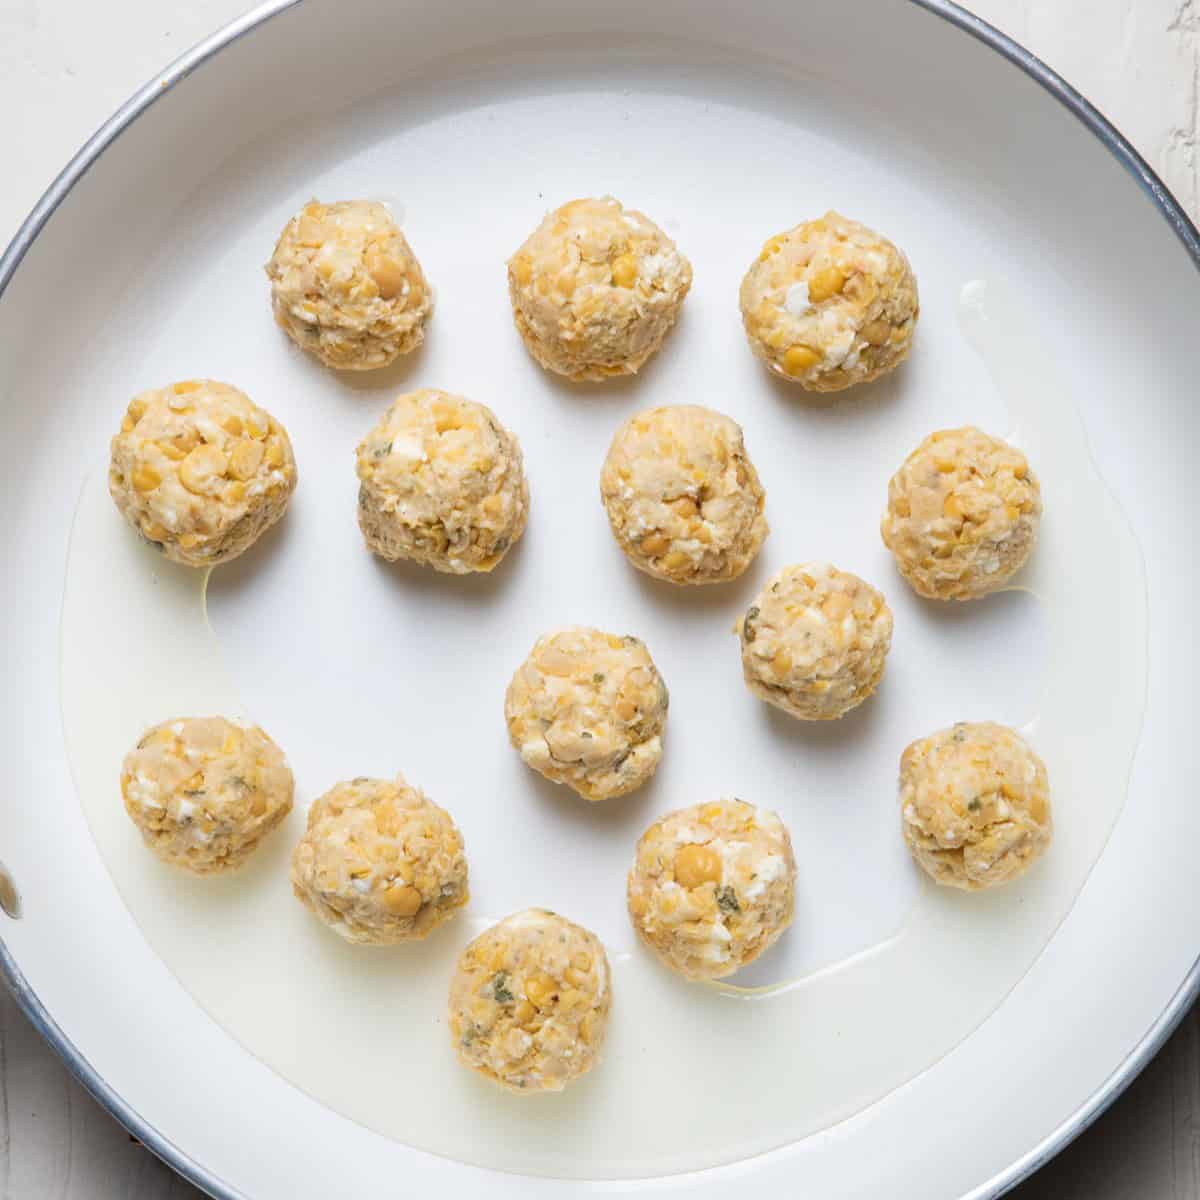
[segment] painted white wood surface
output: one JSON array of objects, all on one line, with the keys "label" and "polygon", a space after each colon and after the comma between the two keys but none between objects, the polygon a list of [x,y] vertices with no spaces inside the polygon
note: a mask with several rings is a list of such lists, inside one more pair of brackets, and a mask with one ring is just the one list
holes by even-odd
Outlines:
[{"label": "painted white wood surface", "polygon": [[[248,6],[239,0],[0,0],[0,112],[22,114],[22,119],[0,123],[0,244],[6,242],[49,181],[103,118],[166,62]],[[1040,55],[1107,113],[1135,144],[1194,216],[1200,216],[1200,0],[974,0],[973,9]],[[81,1090],[0,989],[0,1200],[183,1200],[200,1196],[132,1140]],[[1014,1195],[1025,1200],[1200,1200],[1200,1016],[1192,1013],[1155,1061],[1103,1119]]]}]

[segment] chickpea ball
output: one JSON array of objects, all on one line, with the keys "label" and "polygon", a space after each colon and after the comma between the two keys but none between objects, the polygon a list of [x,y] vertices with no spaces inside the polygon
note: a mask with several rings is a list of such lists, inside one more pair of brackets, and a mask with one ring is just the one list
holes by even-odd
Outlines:
[{"label": "chickpea ball", "polygon": [[773,373],[813,392],[831,392],[874,379],[896,368],[909,354],[919,312],[917,285],[906,257],[895,245],[863,225],[832,212],[769,239],[743,279],[740,292],[741,313],[751,348]]},{"label": "chickpea ball", "polygon": [[910,744],[901,756],[899,793],[903,835],[917,864],[938,884],[976,892],[1020,877],[1045,851],[1053,838],[1048,777],[1043,761],[1013,729],[994,723],[959,723]]},{"label": "chickpea ball", "polygon": [[175,562],[196,567],[210,567],[238,557],[283,516],[298,478],[290,440],[282,425],[235,387],[210,380],[192,380],[141,393],[130,402],[119,432],[112,440],[108,487],[116,505],[131,526]]},{"label": "chickpea ball", "polygon": [[742,430],[732,419],[710,409],[693,405],[654,408],[631,417],[615,434],[601,473],[601,495],[615,539],[634,566],[649,575],[678,585],[707,584],[732,580],[743,573],[756,556],[770,529],[764,515],[765,493],[745,448]]},{"label": "chickpea ball", "polygon": [[335,369],[362,370],[384,367],[420,346],[433,305],[430,289],[414,254],[386,207],[378,202],[359,200],[326,204],[310,201],[284,228],[267,268],[275,320],[296,345]]},{"label": "chickpea ball", "polygon": [[641,213],[625,209],[612,197],[574,200],[549,214],[508,263],[508,280],[515,324],[532,357],[544,368],[578,381],[596,381],[635,373],[659,348],[675,321],[692,282],[691,265],[665,233]]},{"label": "chickpea ball", "polygon": [[221,717],[175,719],[150,728],[124,760],[121,772],[121,792],[126,810],[147,845],[162,861],[202,876],[238,868],[292,809],[294,787],[293,776],[283,752],[261,728],[240,726]]},{"label": "chickpea ball", "polygon": [[667,689],[644,643],[632,636],[620,637],[589,628],[572,627],[541,637],[507,686],[505,716],[511,742],[526,764],[554,783],[565,783],[586,800],[598,801],[626,795],[652,777],[661,759],[663,735],[669,700]]},{"label": "chickpea ball", "polygon": [[530,909],[509,916],[474,939],[462,952],[450,987],[448,1025],[460,1062],[515,1092],[557,1091],[595,1066],[605,1034],[611,1002],[610,970],[604,947],[593,933],[546,909]]},{"label": "chickpea ball", "polygon": [[873,693],[881,680],[893,630],[893,616],[882,594],[857,576],[826,563],[809,563],[782,568],[766,585],[736,627],[740,639],[744,677],[748,687],[755,695],[803,721],[839,719]]},{"label": "chickpea ball", "polygon": [[295,896],[335,932],[351,943],[383,945],[421,939],[463,907],[469,899],[468,872],[462,837],[449,814],[399,777],[395,781],[361,778],[337,784],[310,806],[305,834],[293,853],[290,876]]},{"label": "chickpea ball", "polygon": [[360,483],[358,510],[360,527],[370,551],[387,560],[408,559],[447,573],[491,572],[525,530],[529,499],[519,442],[486,406],[431,388],[398,396],[380,422],[357,448],[357,472]]},{"label": "chickpea ball", "polygon": [[1012,446],[971,426],[931,433],[906,460],[889,482],[887,507],[881,522],[882,539],[894,556],[900,571],[918,594],[929,599],[971,600],[1001,589],[1024,564],[1033,549],[1042,510],[1040,487],[1023,454]]},{"label": "chickpea ball", "polygon": [[668,967],[692,981],[726,977],[754,960],[774,943],[793,919],[796,870],[789,833],[777,814],[734,798],[675,811],[653,824],[640,838],[627,886],[628,909],[640,939]]}]

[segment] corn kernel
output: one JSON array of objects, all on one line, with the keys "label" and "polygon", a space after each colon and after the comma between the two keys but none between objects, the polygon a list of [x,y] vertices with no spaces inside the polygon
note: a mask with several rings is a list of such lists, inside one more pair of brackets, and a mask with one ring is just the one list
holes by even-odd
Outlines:
[{"label": "corn kernel", "polygon": [[517,255],[511,260],[510,270],[514,279],[518,285],[523,286],[527,285],[532,277],[532,262],[526,255]]},{"label": "corn kernel", "polygon": [[385,907],[393,914],[402,917],[412,917],[418,912],[423,902],[421,894],[416,888],[409,885],[399,885],[393,884],[382,894],[382,901]]},{"label": "corn kernel", "polygon": [[719,882],[722,873],[720,856],[711,847],[695,844],[689,844],[680,848],[675,857],[674,866],[675,881],[683,888],[695,888],[707,882]]},{"label": "corn kernel", "polygon": [[367,271],[375,282],[379,290],[380,297],[386,300],[391,300],[402,293],[407,280],[402,263],[387,255],[372,254],[367,257],[365,263]]},{"label": "corn kernel", "polygon": [[784,354],[782,364],[785,372],[789,375],[796,376],[802,374],[818,364],[822,356],[815,350],[805,345],[793,345]]},{"label": "corn kernel", "polygon": [[546,1007],[552,1002],[558,990],[557,986],[552,978],[544,974],[539,974],[531,977],[525,981],[525,994],[529,1001],[540,1008]]},{"label": "corn kernel", "polygon": [[132,475],[132,481],[135,489],[139,492],[145,493],[155,490],[161,483],[161,475],[151,467],[143,465],[137,468]]},{"label": "corn kernel", "polygon": [[253,477],[264,459],[266,449],[262,442],[250,439],[240,440],[233,448],[229,457],[229,474],[236,480],[247,480]]},{"label": "corn kernel", "polygon": [[631,254],[623,254],[612,263],[612,274],[613,282],[616,286],[624,288],[631,288],[637,280],[638,274],[637,259]]},{"label": "corn kernel", "polygon": [[845,273],[836,267],[827,267],[809,273],[808,281],[810,302],[816,304],[840,294],[845,285],[847,277]]}]

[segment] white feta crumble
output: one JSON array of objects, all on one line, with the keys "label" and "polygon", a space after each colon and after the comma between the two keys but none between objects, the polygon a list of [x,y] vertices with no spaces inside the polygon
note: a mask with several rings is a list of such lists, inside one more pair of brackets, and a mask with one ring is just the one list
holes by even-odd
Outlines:
[{"label": "white feta crumble", "polygon": [[808,282],[803,280],[791,285],[787,290],[784,306],[789,313],[795,316],[801,316],[811,307]]}]

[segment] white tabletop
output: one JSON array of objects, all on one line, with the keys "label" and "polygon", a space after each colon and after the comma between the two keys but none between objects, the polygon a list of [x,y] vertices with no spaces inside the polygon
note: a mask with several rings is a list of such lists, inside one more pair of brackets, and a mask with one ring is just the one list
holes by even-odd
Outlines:
[{"label": "white tabletop", "polygon": [[[7,241],[53,176],[105,117],[166,62],[249,6],[243,0],[0,0],[0,111],[22,117],[0,124],[0,247]],[[1133,142],[1195,218],[1200,215],[1200,0],[975,0],[971,7],[1042,57],[1101,108]],[[25,1021],[5,991],[0,991],[0,1200],[179,1200],[200,1195],[137,1145],[91,1101]],[[1043,1171],[1013,1194],[1021,1200],[1200,1200],[1200,1160],[1195,1129],[1200,1121],[1200,1014],[1197,1009],[1115,1107]]]}]

